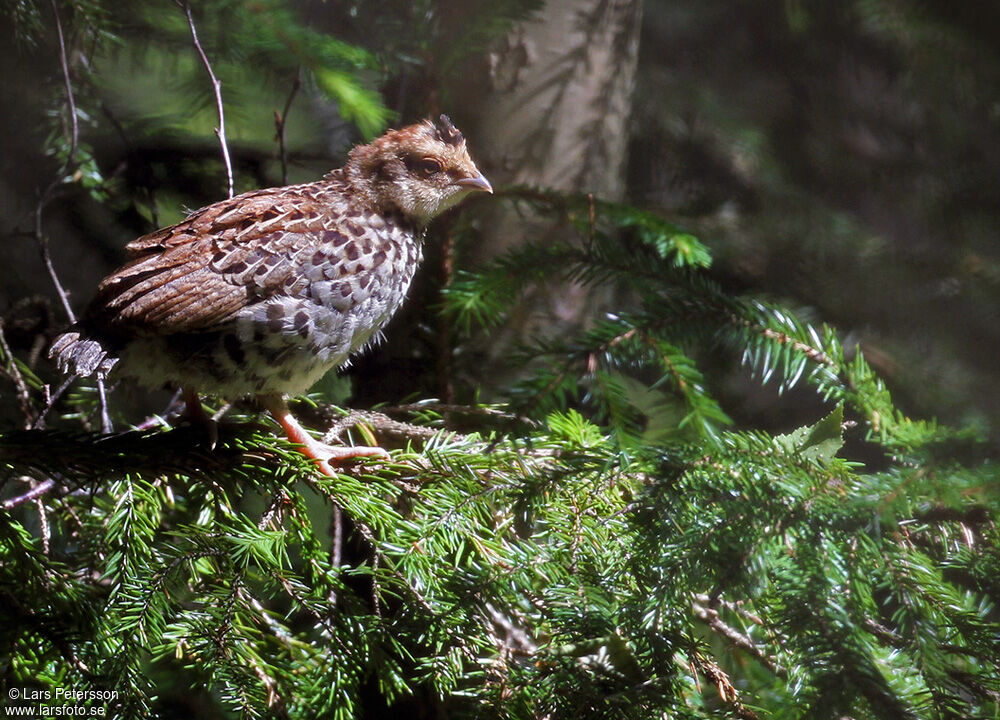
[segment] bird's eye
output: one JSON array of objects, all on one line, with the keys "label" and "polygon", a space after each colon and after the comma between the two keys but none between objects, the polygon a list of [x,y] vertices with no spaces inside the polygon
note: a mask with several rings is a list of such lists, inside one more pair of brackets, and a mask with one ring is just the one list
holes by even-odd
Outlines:
[{"label": "bird's eye", "polygon": [[410,167],[411,171],[423,177],[428,177],[442,171],[442,166],[440,162],[434,158],[430,157],[414,158],[407,163]]}]

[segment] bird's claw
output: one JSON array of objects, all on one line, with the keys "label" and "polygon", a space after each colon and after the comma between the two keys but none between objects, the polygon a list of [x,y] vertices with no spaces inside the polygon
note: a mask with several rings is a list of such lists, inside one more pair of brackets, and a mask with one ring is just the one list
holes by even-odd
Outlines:
[{"label": "bird's claw", "polygon": [[390,454],[384,449],[380,447],[360,446],[332,446],[315,442],[312,448],[303,447],[302,450],[305,454],[314,459],[321,473],[331,477],[337,477],[333,468],[350,459],[363,457],[384,460],[390,459]]}]

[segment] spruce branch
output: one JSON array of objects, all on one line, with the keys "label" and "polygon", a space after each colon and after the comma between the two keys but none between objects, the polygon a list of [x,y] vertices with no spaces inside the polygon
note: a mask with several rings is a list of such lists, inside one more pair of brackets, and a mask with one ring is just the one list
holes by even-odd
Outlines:
[{"label": "spruce branch", "polygon": [[381,412],[358,410],[350,410],[347,414],[335,421],[326,432],[323,441],[327,443],[338,441],[348,428],[361,424],[368,425],[378,432],[403,439],[425,441],[437,435],[440,431],[436,429],[396,420]]},{"label": "spruce branch", "polygon": [[690,650],[688,657],[694,668],[708,679],[717,689],[722,702],[727,706],[734,715],[742,720],[759,720],[759,716],[740,701],[737,689],[732,681],[719,665],[696,650]]},{"label": "spruce branch", "polygon": [[788,677],[786,670],[777,664],[770,658],[746,635],[725,623],[720,617],[718,611],[708,605],[696,600],[692,604],[695,616],[705,623],[712,630],[726,639],[735,646],[744,650],[759,661],[770,672],[784,679]]},{"label": "spruce branch", "polygon": [[266,466],[277,450],[272,437],[261,434],[261,426],[227,424],[221,428],[219,443],[214,451],[208,447],[207,439],[199,428],[183,427],[168,431],[133,431],[116,434],[85,433],[60,430],[11,431],[0,434],[0,473],[10,475],[27,475],[40,478],[58,478],[66,485],[87,483],[96,478],[120,477],[132,474],[151,477],[167,475],[209,478],[215,473],[243,473],[242,467]]},{"label": "spruce branch", "polygon": [[[401,571],[390,561],[386,558],[372,529],[364,522],[357,518],[352,518],[356,528],[361,535],[367,542],[373,552],[372,593],[372,602],[378,616],[381,595],[377,582],[378,568],[384,561],[389,571],[401,584],[412,598],[427,612],[433,616],[437,613],[428,601]],[[328,499],[336,502],[335,496],[325,493]]]}]

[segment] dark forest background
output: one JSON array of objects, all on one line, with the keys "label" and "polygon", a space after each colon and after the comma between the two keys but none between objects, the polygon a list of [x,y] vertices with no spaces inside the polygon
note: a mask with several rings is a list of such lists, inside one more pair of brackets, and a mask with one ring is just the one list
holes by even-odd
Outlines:
[{"label": "dark forest background", "polygon": [[[840,328],[889,382],[903,411],[956,424],[994,427],[1000,412],[997,322],[1000,137],[1000,9],[989,3],[901,2],[608,2],[502,3],[293,3],[279,6],[322,37],[351,44],[354,49],[299,46],[279,57],[280,31],[265,4],[212,2],[199,20],[222,83],[238,190],[282,184],[274,118],[301,77],[285,126],[289,181],[307,181],[340,164],[349,146],[384,127],[447,111],[471,139],[473,152],[494,184],[516,182],[621,199],[671,218],[706,242],[716,255],[711,274],[729,288],[764,292]],[[58,188],[46,198],[43,221],[55,268],[79,311],[103,275],[122,261],[124,242],[222,196],[214,104],[204,72],[190,50],[183,16],[169,3],[155,3],[67,7],[68,58],[80,107],[80,181]],[[63,85],[47,3],[14,3],[5,15],[2,134],[2,309],[12,349],[30,351],[67,321],[41,262],[32,227],[36,205],[65,155]],[[381,374],[386,363],[411,367],[402,385],[435,391],[433,344],[423,354],[407,329],[389,333],[390,345],[355,367],[359,377]],[[466,267],[518,242],[522,229],[488,218],[491,229],[450,250]],[[466,394],[507,364],[500,349],[473,357],[471,375],[460,364],[452,372]],[[747,393],[736,391],[748,420],[780,428],[787,408],[775,407],[770,392]],[[573,320],[583,302],[573,294],[562,309],[535,304],[536,323]],[[576,13],[599,34],[569,33],[559,19]],[[441,252],[434,250],[423,284],[440,283]],[[561,42],[564,52],[554,70],[539,53]],[[313,74],[308,66],[338,53],[336,69]],[[528,27],[503,33],[506,24],[534,12]],[[596,121],[610,138],[595,145],[589,129]],[[386,400],[369,386],[358,395]],[[419,316],[417,299],[402,324]]]},{"label": "dark forest background", "polygon": [[[995,718],[1000,704],[1000,508],[997,469],[1000,400],[1000,4],[935,0],[441,0],[346,2],[327,0],[0,0],[0,698],[12,688],[113,690],[121,696],[103,706],[121,717],[550,718]],[[346,465],[337,479],[318,477],[248,402],[207,397],[210,410],[228,410],[216,446],[177,416],[172,389],[152,394],[113,380],[106,390],[116,433],[101,432],[101,391],[90,379],[67,384],[47,359],[48,348],[136,238],[226,196],[228,180],[219,144],[221,97],[235,192],[317,179],[382,130],[447,113],[467,137],[472,156],[497,191],[448,212],[430,227],[423,268],[384,342],[325,379],[294,410],[311,426],[346,441],[385,444],[393,461]]]}]

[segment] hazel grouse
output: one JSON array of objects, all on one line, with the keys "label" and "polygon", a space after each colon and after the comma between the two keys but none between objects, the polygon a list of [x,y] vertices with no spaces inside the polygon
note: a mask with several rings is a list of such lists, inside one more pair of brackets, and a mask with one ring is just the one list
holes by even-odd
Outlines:
[{"label": "hazel grouse", "polygon": [[474,191],[493,191],[468,154],[462,135],[443,114],[436,123],[427,121],[388,133],[349,152],[347,163],[318,182],[248,192],[194,212],[182,222],[141,237],[127,245],[132,261],[103,280],[79,322],[55,340],[50,353],[64,372],[105,377],[112,371],[149,386],[173,385],[183,388],[190,405],[200,392],[231,399],[255,394],[304,453],[314,459],[323,473],[332,474],[330,463],[350,457],[386,454],[379,448],[325,446],[312,438],[291,415],[284,397],[303,393],[330,369],[342,365],[351,355],[373,341],[403,301],[422,256],[422,243],[428,221]]}]

